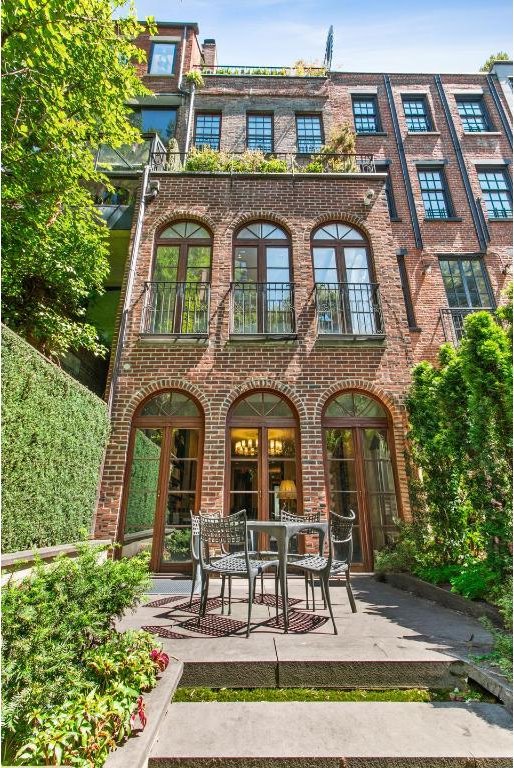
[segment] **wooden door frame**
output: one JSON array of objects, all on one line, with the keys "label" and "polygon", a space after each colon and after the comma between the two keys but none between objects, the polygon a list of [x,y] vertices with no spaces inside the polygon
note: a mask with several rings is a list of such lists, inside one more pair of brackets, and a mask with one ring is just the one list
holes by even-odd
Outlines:
[{"label": "wooden door frame", "polygon": [[[203,470],[203,458],[205,433],[203,408],[196,398],[188,392],[174,389],[154,392],[140,403],[132,419],[124,475],[121,508],[117,536],[117,540],[123,547],[124,532],[130,488],[131,472],[134,454],[136,429],[161,429],[163,433],[159,462],[159,470],[156,494],[156,502],[154,514],[150,568],[153,573],[163,573],[186,572],[190,570],[190,562],[179,562],[162,566],[161,559],[167,500],[167,490],[169,482],[171,438],[173,429],[198,429],[198,449],[194,512],[198,513],[201,507],[201,494]],[[186,396],[194,402],[199,412],[199,416],[141,416],[140,413],[146,403],[157,395],[172,392]]]},{"label": "wooden door frame", "polygon": [[[268,464],[267,441],[262,439],[262,430],[272,428],[285,428],[294,429],[295,443],[295,467],[297,494],[297,508],[303,508],[303,491],[301,465],[301,445],[299,419],[294,406],[288,398],[275,390],[263,388],[249,391],[240,396],[232,405],[227,416],[225,431],[225,470],[224,513],[226,517],[230,513],[231,479],[231,444],[230,433],[232,428],[258,429],[260,443],[257,458],[258,472],[257,515],[259,520],[264,518],[265,511],[269,514]],[[265,417],[255,416],[235,417],[231,416],[234,409],[241,401],[254,394],[269,393],[286,402],[292,413],[292,417]],[[266,479],[266,489],[262,488],[264,479]],[[266,498],[263,502],[263,493]]]},{"label": "wooden door frame", "polygon": [[[365,391],[359,390],[344,390],[331,397],[327,402],[323,410],[321,425],[322,431],[322,445],[326,495],[329,509],[331,504],[329,477],[329,463],[325,437],[325,430],[330,429],[351,429],[355,455],[355,471],[357,486],[356,490],[361,538],[361,546],[363,558],[362,567],[364,571],[372,571],[374,567],[373,546],[368,491],[366,483],[362,438],[362,430],[367,428],[372,429],[382,429],[386,431],[386,436],[395,486],[395,496],[398,510],[401,515],[401,502],[393,437],[392,420],[383,403]],[[386,412],[386,417],[329,417],[325,416],[326,409],[334,399],[343,394],[349,393],[361,394],[378,403]],[[360,570],[358,565],[355,570]]]}]

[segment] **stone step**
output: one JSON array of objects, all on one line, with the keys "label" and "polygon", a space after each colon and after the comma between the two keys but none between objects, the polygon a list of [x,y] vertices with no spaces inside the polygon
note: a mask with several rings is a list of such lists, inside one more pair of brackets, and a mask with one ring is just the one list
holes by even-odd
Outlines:
[{"label": "stone step", "polygon": [[285,702],[225,703],[173,703],[163,721],[149,759],[148,768],[372,768],[450,768],[505,768],[512,765],[512,738],[510,713],[498,704],[362,702],[341,703],[331,702]]}]

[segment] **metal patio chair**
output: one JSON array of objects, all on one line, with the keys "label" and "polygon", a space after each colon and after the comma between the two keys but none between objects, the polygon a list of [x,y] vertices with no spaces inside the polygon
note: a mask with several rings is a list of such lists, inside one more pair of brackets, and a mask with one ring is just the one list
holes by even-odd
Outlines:
[{"label": "metal patio chair", "polygon": [[[235,576],[248,578],[248,609],[247,636],[249,636],[252,607],[255,591],[255,584],[257,577],[266,570],[273,570],[277,573],[279,563],[278,559],[266,561],[252,558],[248,545],[246,511],[241,511],[226,517],[200,517],[199,557],[201,570],[201,580],[202,586],[199,619],[205,615],[208,597],[209,581],[211,575],[219,575],[223,578]],[[236,546],[244,549],[231,554],[225,554],[218,559],[210,551],[212,546],[224,553],[230,552]],[[276,588],[275,600],[277,616],[278,616],[278,588]]]},{"label": "metal patio chair", "polygon": [[[279,513],[279,519],[286,522],[321,522],[321,511],[311,512],[307,511],[303,514],[293,513],[287,511],[282,508]],[[306,572],[304,573],[305,581],[306,603],[306,609],[309,610],[308,586],[310,581],[312,600],[312,610],[315,611],[314,580],[313,575]],[[288,553],[288,565],[293,564],[299,560],[304,559],[304,555],[293,553]],[[319,536],[319,531],[306,529],[302,534],[313,534]]]},{"label": "metal patio chair", "polygon": [[[199,509],[198,515],[190,511],[191,521],[191,532],[190,551],[192,563],[192,584],[189,605],[191,607],[194,595],[194,589],[199,568],[201,568],[199,551],[200,539],[200,516],[218,518],[222,517],[220,513],[210,513]],[[224,612],[225,576],[222,576],[222,583],[220,596],[222,603],[222,615]],[[231,576],[228,576],[228,585],[229,615],[231,612]],[[221,559],[231,553],[223,550],[217,559]],[[240,556],[244,556],[243,552]]]},{"label": "metal patio chair", "polygon": [[[291,563],[290,567],[301,571],[306,574],[319,576],[323,596],[328,607],[335,634],[338,634],[331,603],[329,585],[330,577],[344,575],[348,596],[353,614],[357,612],[356,606],[350,582],[350,571],[353,551],[352,532],[355,515],[351,509],[349,516],[343,516],[332,512],[329,521],[329,540],[328,557],[311,555]],[[336,559],[334,555],[334,544],[340,551],[341,555]]]}]

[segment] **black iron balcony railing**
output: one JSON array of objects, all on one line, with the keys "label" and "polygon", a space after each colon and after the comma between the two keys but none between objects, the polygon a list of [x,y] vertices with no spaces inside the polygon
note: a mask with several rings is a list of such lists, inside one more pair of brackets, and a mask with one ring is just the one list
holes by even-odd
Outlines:
[{"label": "black iron balcony railing", "polygon": [[202,74],[207,75],[244,76],[274,76],[297,77],[327,77],[327,68],[323,66],[311,66],[307,65],[287,66],[274,66],[270,67],[238,65],[210,65],[203,64],[193,67],[200,70]]},{"label": "black iron balcony railing", "polygon": [[372,337],[383,337],[384,329],[379,290],[378,284],[334,283],[317,283],[315,287],[318,336],[346,336],[367,338]]},{"label": "black iron balcony railing", "polygon": [[231,335],[251,336],[262,335],[281,337],[294,335],[295,331],[294,302],[294,287],[292,283],[253,283],[233,282],[231,286],[230,294],[231,298]]},{"label": "black iron balcony railing", "polygon": [[490,307],[465,307],[454,308],[442,307],[440,310],[441,321],[446,342],[448,342],[458,346],[462,338],[464,331],[464,321],[467,316],[473,313],[481,311],[486,311],[490,312],[495,311]]},{"label": "black iron balcony railing", "polygon": [[213,150],[207,154],[194,150],[188,153],[170,152],[163,149],[153,153],[151,159],[151,170],[158,172],[172,172],[249,173],[321,173],[377,173],[373,154],[323,153],[274,152],[261,154],[257,150],[253,155],[250,151],[242,152],[220,152]]},{"label": "black iron balcony railing", "polygon": [[210,283],[200,282],[146,282],[145,286],[141,333],[145,335],[163,335],[204,336],[208,335],[210,296]]}]

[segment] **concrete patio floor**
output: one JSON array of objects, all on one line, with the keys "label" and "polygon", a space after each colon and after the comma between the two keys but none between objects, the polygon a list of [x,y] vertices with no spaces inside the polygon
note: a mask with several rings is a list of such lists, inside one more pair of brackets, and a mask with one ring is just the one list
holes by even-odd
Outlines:
[{"label": "concrete patio floor", "polygon": [[[331,592],[338,634],[334,635],[328,612],[323,609],[319,587],[316,588],[316,612],[306,610],[303,579],[289,578],[289,599],[298,601],[290,607],[291,630],[286,635],[280,626],[272,626],[275,615],[272,580],[265,580],[265,589],[270,605],[255,603],[252,610],[252,631],[249,638],[245,637],[247,609],[247,586],[244,580],[234,580],[232,613],[223,617],[217,600],[209,604],[204,635],[197,624],[198,613],[188,609],[189,595],[170,594],[162,595],[152,594],[135,612],[127,614],[119,624],[119,629],[152,627],[167,652],[184,662],[185,667],[182,685],[327,685],[331,679],[333,685],[373,685],[377,686],[429,684],[443,677],[454,660],[488,652],[492,641],[490,633],[476,620],[380,582],[370,575],[357,575],[352,579],[358,612],[352,615],[343,582],[334,582]],[[220,582],[212,579],[209,598],[217,598],[220,592]]]}]

